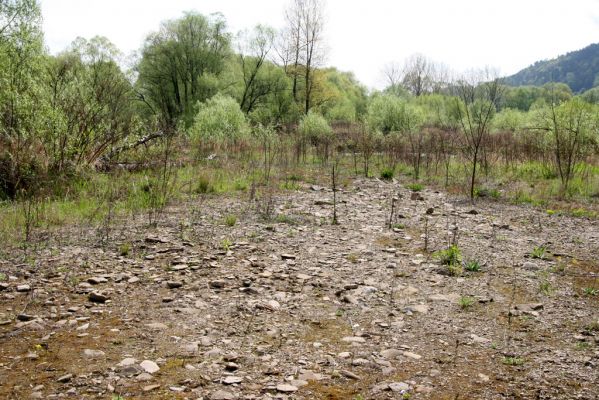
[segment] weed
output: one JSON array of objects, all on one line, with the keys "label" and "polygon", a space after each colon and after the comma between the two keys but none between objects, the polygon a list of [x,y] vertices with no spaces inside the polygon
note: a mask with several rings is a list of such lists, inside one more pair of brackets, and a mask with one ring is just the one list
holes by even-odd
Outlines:
[{"label": "weed", "polygon": [[419,192],[423,190],[424,188],[424,186],[422,184],[418,183],[414,183],[406,185],[406,187],[414,192]]},{"label": "weed", "polygon": [[537,246],[532,250],[531,255],[531,257],[535,259],[544,259],[546,254],[546,246]]},{"label": "weed", "polygon": [[475,260],[470,260],[472,261],[468,261],[465,265],[465,269],[470,272],[479,272],[481,271],[481,267],[479,262]]},{"label": "weed", "polygon": [[501,193],[496,189],[495,188],[491,189],[485,188],[477,188],[479,189],[475,189],[475,197],[482,198],[491,198],[496,200],[500,198],[501,197]]},{"label": "weed", "polygon": [[277,221],[275,222],[282,223],[292,225],[296,225],[296,221],[291,217],[285,214],[278,214],[275,220]]},{"label": "weed", "polygon": [[593,287],[586,287],[583,292],[584,292],[585,295],[590,296],[595,296],[599,295],[599,290]]},{"label": "weed", "polygon": [[357,263],[358,261],[358,256],[356,254],[352,253],[351,253],[347,255],[346,259],[352,263]]},{"label": "weed", "polygon": [[469,296],[463,296],[459,299],[458,303],[461,308],[461,309],[465,310],[468,309],[474,304],[475,300],[473,297]]},{"label": "weed", "polygon": [[524,359],[520,358],[522,357],[504,357],[502,361],[502,362],[504,365],[515,366],[519,366],[524,364]]},{"label": "weed", "polygon": [[392,224],[392,228],[394,229],[398,229],[401,230],[405,229],[405,225],[400,223],[394,223],[396,224]]},{"label": "weed", "polygon": [[7,279],[7,275],[4,273],[0,273],[0,281],[6,281]]},{"label": "weed", "polygon": [[205,194],[214,192],[215,190],[209,179],[207,177],[201,176],[198,180],[198,181],[194,190],[196,194]]},{"label": "weed", "polygon": [[458,246],[454,244],[454,245],[449,246],[446,250],[442,250],[438,251],[433,254],[442,264],[450,266],[462,263],[461,262],[461,251]]},{"label": "weed", "polygon": [[589,332],[599,332],[599,321],[594,321],[590,323],[584,328]]},{"label": "weed", "polygon": [[539,285],[539,292],[547,296],[550,295],[553,289],[550,282],[546,280],[543,280]]},{"label": "weed", "polygon": [[125,242],[120,245],[118,251],[119,249],[119,254],[124,257],[129,255],[131,251],[131,245],[129,242]]},{"label": "weed", "polygon": [[237,220],[237,219],[236,215],[232,214],[230,214],[225,217],[225,223],[228,227],[232,227],[236,224]]},{"label": "weed", "polygon": [[587,342],[584,342],[580,341],[576,343],[575,348],[575,349],[580,351],[588,349],[590,346],[591,345]]},{"label": "weed", "polygon": [[380,175],[381,179],[386,180],[392,180],[394,176],[394,169],[390,168],[385,168],[381,171]]},{"label": "weed", "polygon": [[227,238],[223,238],[220,244],[222,249],[225,251],[229,251],[231,247],[233,244],[231,240]]}]

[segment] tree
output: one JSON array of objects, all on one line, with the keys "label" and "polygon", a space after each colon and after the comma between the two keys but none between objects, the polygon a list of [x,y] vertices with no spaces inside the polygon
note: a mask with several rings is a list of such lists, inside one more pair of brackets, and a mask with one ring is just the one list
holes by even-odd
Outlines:
[{"label": "tree", "polygon": [[597,116],[598,108],[578,98],[575,98],[561,103],[551,102],[548,106],[538,110],[535,129],[547,132],[550,136],[556,169],[562,184],[562,192],[567,192],[570,183],[574,175],[577,163],[583,159],[588,152],[589,144],[596,142],[599,130],[599,123]]},{"label": "tree", "polygon": [[403,86],[415,96],[419,96],[432,90],[433,76],[432,70],[433,66],[431,61],[421,54],[414,54],[407,59],[404,65],[402,73],[403,75],[401,81]]},{"label": "tree", "polygon": [[189,12],[179,19],[164,22],[159,31],[151,34],[147,37],[141,52],[141,58],[136,68],[139,75],[137,84],[139,98],[147,107],[150,113],[158,116],[166,128],[173,129],[181,119],[188,126],[193,122],[194,108],[198,101],[204,101],[216,93],[216,86],[212,77],[217,75],[222,71],[225,60],[230,51],[230,36],[226,31],[226,24],[223,17],[218,14],[207,17],[197,13]]},{"label": "tree", "polygon": [[471,165],[470,186],[470,198],[474,202],[474,189],[478,164],[488,136],[492,121],[502,94],[503,88],[496,77],[492,77],[490,71],[482,71],[472,73],[461,78],[455,85],[456,94],[454,111],[456,118],[460,125],[463,135],[462,151],[469,160]]},{"label": "tree", "polygon": [[323,60],[324,56],[324,45],[323,41],[324,27],[324,17],[323,12],[324,0],[294,0],[286,12],[287,27],[283,30],[283,44],[279,52],[286,70],[292,78],[292,91],[294,100],[299,103],[300,76],[303,80],[303,110],[306,115],[313,106],[312,97],[317,83],[314,72]]}]

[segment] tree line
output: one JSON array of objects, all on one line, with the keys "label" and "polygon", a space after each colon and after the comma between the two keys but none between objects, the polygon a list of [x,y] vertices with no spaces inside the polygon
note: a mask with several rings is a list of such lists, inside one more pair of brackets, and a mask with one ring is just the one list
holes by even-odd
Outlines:
[{"label": "tree line", "polygon": [[323,0],[292,0],[285,11],[285,26],[280,32],[262,24],[233,36],[221,14],[207,16],[190,11],[177,19],[166,21],[146,38],[131,69],[123,68],[123,54],[104,37],[76,38],[69,47],[53,56],[44,47],[40,8],[37,0],[7,0],[0,3],[0,196],[11,198],[35,189],[42,180],[67,179],[80,168],[106,168],[129,151],[173,136],[207,149],[216,146],[232,153],[253,142],[262,147],[276,135],[285,135],[293,140],[298,163],[311,147],[325,163],[332,151],[351,153],[362,160],[363,172],[368,175],[371,155],[378,154],[392,170],[401,160],[410,163],[415,180],[419,178],[422,164],[444,165],[448,176],[449,163],[458,155],[469,163],[469,194],[474,197],[476,175],[500,158],[507,164],[527,159],[541,160],[554,170],[566,189],[576,170],[577,163],[597,154],[599,115],[595,96],[574,96],[568,85],[551,83],[540,87],[509,87],[488,70],[457,76],[445,66],[415,54],[402,65],[392,63],[383,69],[388,82],[385,90],[370,93],[352,74],[325,66]]}]

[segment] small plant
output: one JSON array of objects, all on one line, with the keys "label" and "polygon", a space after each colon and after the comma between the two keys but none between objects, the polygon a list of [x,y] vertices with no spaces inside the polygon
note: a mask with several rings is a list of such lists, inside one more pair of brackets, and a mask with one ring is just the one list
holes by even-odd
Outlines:
[{"label": "small plant", "polygon": [[197,184],[195,188],[195,193],[198,194],[203,194],[210,193],[214,192],[214,188],[211,183],[209,179],[206,177],[201,176],[198,180]]},{"label": "small plant", "polygon": [[346,256],[347,260],[354,264],[358,262],[358,256],[356,254],[352,253],[351,253]]},{"label": "small plant", "polygon": [[502,361],[503,364],[511,366],[519,366],[525,363],[523,358],[515,356],[517,357],[504,357]]},{"label": "small plant", "polygon": [[464,310],[468,309],[469,308],[473,305],[475,301],[473,297],[467,296],[463,296],[459,299],[458,303],[460,307]]},{"label": "small plant", "polygon": [[398,229],[401,230],[405,229],[405,225],[400,223],[394,223],[396,224],[392,224],[392,228],[394,229]]},{"label": "small plant", "polygon": [[[593,287],[585,287],[583,291],[586,296],[595,296],[599,295],[599,290]],[[2,280],[1,278],[0,280]]]},{"label": "small plant", "polygon": [[599,321],[594,321],[590,323],[584,328],[589,332],[599,332]]},{"label": "small plant", "polygon": [[556,211],[551,209],[547,209],[546,212],[549,216],[555,215],[556,213]]},{"label": "small plant", "polygon": [[225,217],[225,223],[228,227],[232,227],[236,224],[237,220],[237,219],[236,215],[232,214],[230,214]]},{"label": "small plant", "polygon": [[414,192],[419,192],[423,190],[424,188],[424,186],[422,184],[418,183],[414,183],[406,185],[406,187]]},{"label": "small plant", "polygon": [[225,251],[229,251],[231,247],[233,244],[230,239],[227,238],[223,238],[221,242],[221,248]]},{"label": "small plant", "polygon": [[124,257],[128,256],[130,254],[131,250],[131,244],[128,242],[124,242],[126,243],[122,243],[119,247],[119,254]]},{"label": "small plant", "polygon": [[580,341],[576,343],[575,348],[580,351],[588,349],[590,346],[591,345],[587,342]]},{"label": "small plant", "polygon": [[6,281],[7,279],[7,275],[4,273],[0,273],[0,282],[2,281]]},{"label": "small plant", "polygon": [[461,251],[458,246],[454,244],[450,246],[445,250],[441,250],[434,253],[434,256],[439,259],[440,262],[445,265],[455,265],[461,263]]},{"label": "small plant", "polygon": [[394,176],[394,169],[390,168],[385,168],[381,171],[380,175],[381,179],[386,180],[392,180]]},{"label": "small plant", "polygon": [[275,220],[277,221],[275,222],[282,223],[292,225],[294,225],[296,222],[293,218],[285,214],[278,214]]},{"label": "small plant", "polygon": [[539,292],[547,296],[551,294],[552,290],[552,287],[550,282],[546,280],[544,280],[540,282],[539,287]]},{"label": "small plant", "polygon": [[470,272],[479,272],[481,271],[481,267],[479,262],[475,260],[470,260],[472,261],[468,261],[465,265],[465,269]]},{"label": "small plant", "polygon": [[125,398],[119,395],[112,395],[111,400],[125,400]]},{"label": "small plant", "polygon": [[531,257],[535,259],[544,259],[546,254],[546,246],[536,246],[531,253]]}]

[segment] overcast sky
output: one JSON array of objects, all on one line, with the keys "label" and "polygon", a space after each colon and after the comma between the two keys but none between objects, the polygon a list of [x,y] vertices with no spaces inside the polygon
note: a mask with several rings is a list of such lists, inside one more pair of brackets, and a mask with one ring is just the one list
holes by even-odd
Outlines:
[{"label": "overcast sky", "polygon": [[[599,42],[599,0],[335,0],[328,0],[326,8],[326,40],[329,48],[327,64],[346,71],[353,71],[360,80],[370,87],[383,87],[382,70],[386,64],[393,61],[403,62],[406,57],[417,52],[458,70],[490,66],[498,69],[502,75],[512,74],[538,60],[549,58]],[[162,20],[180,17],[184,11],[193,10],[206,14],[222,11],[232,32],[251,27],[258,23],[267,24],[280,29],[287,0],[41,0],[46,42],[52,54],[61,51],[77,36],[89,38],[96,35],[106,36],[126,54],[139,49],[146,34],[156,29]]]}]

